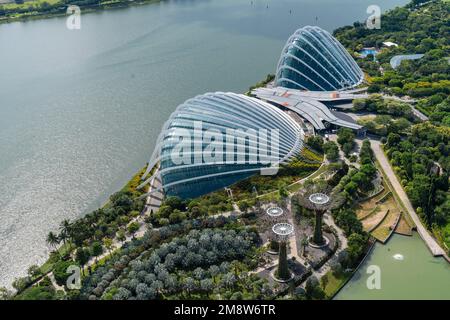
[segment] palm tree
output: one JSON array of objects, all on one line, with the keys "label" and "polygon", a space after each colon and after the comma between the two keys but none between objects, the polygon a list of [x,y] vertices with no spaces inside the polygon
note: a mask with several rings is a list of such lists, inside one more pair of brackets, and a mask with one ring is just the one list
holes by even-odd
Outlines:
[{"label": "palm tree", "polygon": [[89,214],[85,216],[86,223],[89,228],[94,228],[96,225],[97,220],[96,216],[92,213]]},{"label": "palm tree", "polygon": [[65,244],[68,239],[70,239],[71,228],[71,224],[69,220],[67,219],[66,219],[62,221],[60,225],[60,237],[64,244]]},{"label": "palm tree", "polygon": [[[56,248],[60,242],[60,240],[56,234],[51,231],[50,231],[47,236],[46,240],[47,244],[48,244],[55,249],[57,249]],[[59,250],[56,250],[58,253],[59,255]]]}]

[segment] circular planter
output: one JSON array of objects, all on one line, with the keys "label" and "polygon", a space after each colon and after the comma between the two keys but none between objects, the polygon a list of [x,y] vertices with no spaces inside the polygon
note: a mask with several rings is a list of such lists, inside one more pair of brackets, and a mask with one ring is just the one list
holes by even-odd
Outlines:
[{"label": "circular planter", "polygon": [[308,245],[313,248],[317,248],[320,249],[328,246],[330,242],[330,241],[324,234],[323,237],[325,241],[323,244],[319,245],[315,244],[312,240],[312,236],[311,235],[308,239]]}]

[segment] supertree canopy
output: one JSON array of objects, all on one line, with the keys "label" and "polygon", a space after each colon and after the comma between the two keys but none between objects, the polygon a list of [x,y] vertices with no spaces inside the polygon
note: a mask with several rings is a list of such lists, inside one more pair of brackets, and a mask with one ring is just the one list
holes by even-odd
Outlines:
[{"label": "supertree canopy", "polygon": [[314,211],[316,217],[315,222],[314,234],[312,240],[313,243],[317,245],[324,245],[324,239],[322,233],[322,219],[323,215],[326,211],[335,209],[341,206],[345,202],[345,197],[341,193],[334,190],[326,184],[322,183],[314,183],[304,187],[297,195],[298,203],[305,208]]},{"label": "supertree canopy", "polygon": [[279,258],[278,267],[276,271],[275,275],[278,280],[284,281],[288,281],[292,277],[288,267],[287,256],[287,246],[286,242],[293,233],[294,229],[293,225],[284,222],[273,225],[272,230],[274,234],[275,234],[279,241]]}]

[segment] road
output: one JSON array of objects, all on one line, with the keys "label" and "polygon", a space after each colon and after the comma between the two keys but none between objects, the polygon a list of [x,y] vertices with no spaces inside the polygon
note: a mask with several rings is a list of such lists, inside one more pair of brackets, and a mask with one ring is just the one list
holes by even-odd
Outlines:
[{"label": "road", "polygon": [[423,225],[415,211],[410,201],[402,187],[389,162],[387,158],[382,149],[380,141],[375,140],[370,140],[372,148],[377,159],[379,163],[386,175],[395,191],[404,205],[409,214],[416,226],[419,234],[426,244],[434,256],[446,256],[445,251],[441,248],[433,237],[429,234],[427,230]]}]

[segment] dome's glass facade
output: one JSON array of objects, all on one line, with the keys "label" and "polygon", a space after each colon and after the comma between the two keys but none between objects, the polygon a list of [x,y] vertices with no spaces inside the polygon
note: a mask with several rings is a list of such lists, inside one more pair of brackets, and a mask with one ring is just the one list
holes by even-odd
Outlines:
[{"label": "dome's glass facade", "polygon": [[165,194],[169,196],[178,196],[182,198],[194,198],[225,187],[260,172],[262,168],[276,167],[281,163],[286,163],[299,152],[303,146],[303,132],[299,125],[286,113],[266,102],[240,94],[218,92],[201,95],[188,100],[180,105],[165,124],[158,140],[155,153],[150,160],[149,167],[159,163],[159,172]]},{"label": "dome's glass facade", "polygon": [[276,76],[276,85],[284,87],[302,90],[321,91],[331,91],[347,89],[357,86],[363,81],[364,76],[362,71],[344,47],[328,32],[318,27],[306,26],[296,31],[288,40],[283,50],[277,67]]}]

